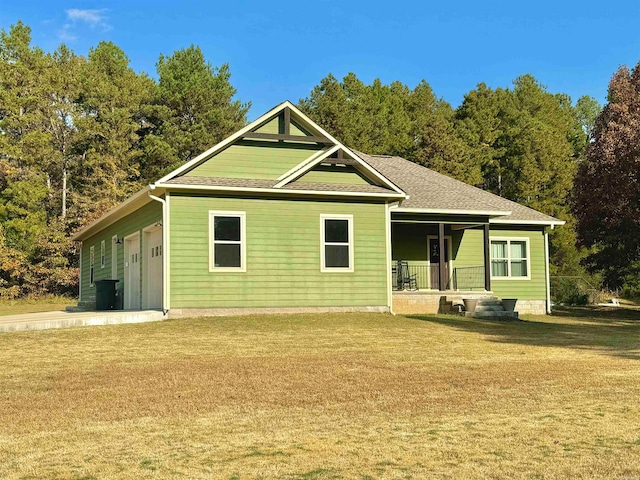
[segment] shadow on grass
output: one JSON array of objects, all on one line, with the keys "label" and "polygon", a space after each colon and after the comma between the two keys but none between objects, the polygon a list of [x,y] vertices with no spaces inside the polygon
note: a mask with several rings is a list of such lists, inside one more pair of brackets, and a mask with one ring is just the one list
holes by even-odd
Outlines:
[{"label": "shadow on grass", "polygon": [[551,316],[540,319],[529,319],[522,321],[501,321],[451,316],[431,316],[409,315],[408,318],[435,323],[458,329],[481,334],[490,337],[490,341],[536,346],[560,347],[595,351],[627,359],[640,360],[640,311],[633,309],[601,307],[558,307]]}]

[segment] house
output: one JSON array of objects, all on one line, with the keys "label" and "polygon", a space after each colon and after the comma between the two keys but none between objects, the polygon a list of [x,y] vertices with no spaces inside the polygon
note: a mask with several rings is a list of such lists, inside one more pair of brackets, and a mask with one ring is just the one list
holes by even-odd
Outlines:
[{"label": "house", "polygon": [[448,298],[482,296],[518,298],[517,311],[542,314],[549,310],[548,230],[564,222],[448,177],[398,157],[369,155],[349,149],[317,125],[290,102],[284,102],[231,136],[139,192],[72,237],[81,243],[80,306],[95,306],[96,280],[117,278],[124,309],[163,309],[173,316],[253,312],[338,311],[362,310],[407,313],[436,313]]}]

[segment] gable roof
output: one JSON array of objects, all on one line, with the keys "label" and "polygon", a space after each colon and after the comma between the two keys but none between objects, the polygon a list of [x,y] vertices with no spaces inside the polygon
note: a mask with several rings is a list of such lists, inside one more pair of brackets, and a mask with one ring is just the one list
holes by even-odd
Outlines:
[{"label": "gable roof", "polygon": [[[168,189],[187,190],[198,190],[266,195],[324,196],[376,198],[387,201],[401,201],[399,206],[393,208],[394,212],[471,215],[491,216],[490,223],[534,225],[561,225],[565,222],[519,204],[446,176],[397,156],[369,155],[350,149],[338,141],[314,122],[289,101],[285,101],[235,133],[135,194],[97,220],[86,226],[72,236],[75,241],[82,240],[139,208],[150,201],[149,194],[158,187],[158,195]],[[206,177],[183,175],[243,138],[274,140],[275,135],[256,131],[284,112],[285,117],[292,114],[300,125],[311,133],[308,137],[310,143],[320,142],[325,146],[274,180],[265,179]],[[340,162],[345,155],[353,166],[374,184],[348,184],[305,182],[299,180],[317,165],[326,161]],[[301,135],[288,135],[286,141],[306,142]],[[339,158],[328,158],[338,152]]]},{"label": "gable roof", "polygon": [[561,225],[565,222],[478,188],[439,173],[397,156],[369,155],[357,152],[362,159],[401,188],[408,196],[395,211],[411,213],[482,213],[492,216],[490,223]]},{"label": "gable roof", "polygon": [[[398,194],[404,196],[403,192],[387,178],[382,175],[361,159],[357,155],[314,122],[294,105],[290,101],[285,101],[235,133],[155,182],[155,186],[161,186],[202,164],[210,158],[253,132],[252,138],[260,138],[271,139],[273,135],[265,133],[257,133],[256,131],[283,112],[287,115],[293,115],[298,123],[302,124],[306,129],[318,135],[308,137],[311,141],[320,140],[331,146],[315,153],[279,177],[273,188],[283,188],[288,182],[293,182],[330,155],[337,151],[341,151],[353,159],[357,167],[363,170],[364,174],[374,182]],[[304,136],[298,136],[296,141],[304,141]]]}]

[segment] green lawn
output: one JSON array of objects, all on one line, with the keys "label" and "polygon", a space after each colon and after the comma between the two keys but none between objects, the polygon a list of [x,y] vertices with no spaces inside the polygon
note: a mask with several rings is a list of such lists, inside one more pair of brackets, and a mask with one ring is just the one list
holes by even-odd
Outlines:
[{"label": "green lawn", "polygon": [[46,297],[9,300],[0,299],[0,316],[33,313],[58,310],[65,310],[66,306],[77,305],[77,300],[66,297],[54,296],[48,296]]},{"label": "green lawn", "polygon": [[640,314],[634,310],[583,309],[561,310],[557,316],[502,323],[447,316],[404,317],[379,314],[294,315],[174,320],[154,323],[0,334],[0,478],[101,479],[105,478],[204,479],[284,478],[289,479],[382,478],[544,478],[640,478]]}]

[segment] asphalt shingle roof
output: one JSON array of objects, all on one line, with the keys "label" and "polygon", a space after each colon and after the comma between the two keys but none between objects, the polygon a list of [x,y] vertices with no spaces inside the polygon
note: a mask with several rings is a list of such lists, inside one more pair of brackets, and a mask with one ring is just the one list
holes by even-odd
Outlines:
[{"label": "asphalt shingle roof", "polygon": [[364,161],[381,174],[391,181],[408,195],[409,199],[402,201],[402,208],[438,209],[473,210],[496,211],[511,211],[510,215],[498,218],[511,220],[528,221],[558,221],[552,217],[517,203],[439,173],[397,156],[370,155],[359,152],[355,152]]},{"label": "asphalt shingle roof", "polygon": [[[507,220],[545,222],[557,222],[557,219],[517,203],[485,191],[396,156],[370,155],[359,152],[354,152],[368,165],[392,182],[410,197],[402,202],[402,208],[430,209],[436,210],[485,211],[511,211],[510,215],[496,218]],[[302,190],[323,192],[394,193],[389,189],[374,185],[357,185],[303,182],[295,181],[277,189],[273,188],[277,181],[265,179],[228,178],[216,177],[182,176],[171,179],[165,183],[174,184],[271,189],[283,191],[298,191]]]},{"label": "asphalt shingle roof", "polygon": [[305,182],[297,181],[287,184],[282,187],[275,189],[274,186],[278,182],[274,180],[262,179],[228,178],[218,177],[183,176],[171,179],[165,183],[170,184],[177,184],[199,186],[215,186],[228,187],[274,189],[276,191],[298,191],[302,190],[324,192],[322,191],[343,192],[372,193],[396,193],[386,188],[373,185],[361,184],[357,185]]}]

